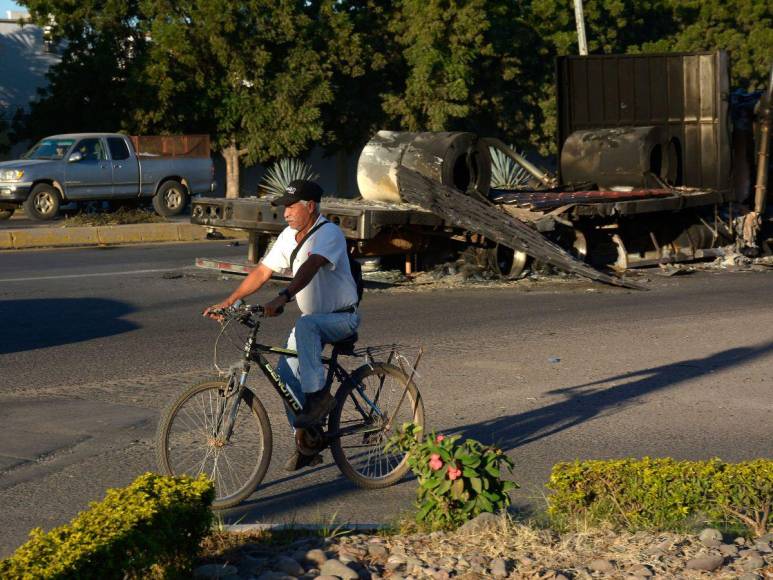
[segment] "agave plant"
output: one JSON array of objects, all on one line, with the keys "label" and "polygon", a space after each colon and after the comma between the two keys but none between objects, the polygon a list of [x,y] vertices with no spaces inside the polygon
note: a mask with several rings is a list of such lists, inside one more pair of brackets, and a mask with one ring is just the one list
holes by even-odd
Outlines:
[{"label": "agave plant", "polygon": [[312,166],[303,160],[295,158],[283,158],[274,163],[266,172],[259,186],[259,190],[268,194],[283,194],[288,184],[293,181],[301,179],[308,180],[315,180],[320,176],[312,170]]},{"label": "agave plant", "polygon": [[[521,188],[527,185],[531,176],[523,167],[497,148],[491,147],[490,150],[492,163],[491,186],[496,189],[503,189],[508,190]],[[510,149],[517,151],[514,145],[509,145]],[[519,154],[525,157],[524,153]]]}]

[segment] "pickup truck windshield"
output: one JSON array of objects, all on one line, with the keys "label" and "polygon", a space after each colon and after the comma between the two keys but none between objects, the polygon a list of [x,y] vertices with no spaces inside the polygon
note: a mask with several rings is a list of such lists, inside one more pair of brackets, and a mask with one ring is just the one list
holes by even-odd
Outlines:
[{"label": "pickup truck windshield", "polygon": [[74,139],[43,139],[31,148],[28,152],[23,155],[23,158],[30,159],[61,160],[74,143]]}]

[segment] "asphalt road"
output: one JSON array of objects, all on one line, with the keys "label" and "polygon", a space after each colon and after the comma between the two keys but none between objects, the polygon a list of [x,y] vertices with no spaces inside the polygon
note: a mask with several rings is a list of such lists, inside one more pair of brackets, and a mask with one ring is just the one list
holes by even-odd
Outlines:
[{"label": "asphalt road", "polygon": [[[558,461],[645,455],[700,459],[718,456],[731,461],[771,455],[773,436],[771,377],[773,344],[772,273],[701,272],[667,279],[651,274],[650,292],[626,291],[583,282],[524,284],[516,289],[474,288],[418,292],[392,291],[365,293],[361,344],[399,342],[425,345],[420,381],[430,426],[446,433],[457,432],[502,446],[516,463],[512,478],[523,486],[513,497],[520,509],[540,508],[550,467]],[[188,384],[209,377],[217,327],[197,313],[226,295],[239,281],[193,270],[194,256],[243,256],[245,248],[212,243],[0,253],[0,422],[5,428],[0,447],[0,557],[12,551],[35,525],[46,529],[65,522],[110,487],[127,484],[140,472],[154,469],[152,438],[160,409]],[[410,508],[415,486],[409,481],[384,491],[361,491],[344,479],[329,459],[320,467],[290,475],[280,469],[290,450],[290,436],[280,404],[266,387],[266,401],[274,428],[275,458],[264,484],[249,501],[224,515],[229,522],[386,522]],[[264,339],[281,343],[294,317],[288,315],[264,324]],[[272,296],[278,285],[260,292],[259,300]]]}]

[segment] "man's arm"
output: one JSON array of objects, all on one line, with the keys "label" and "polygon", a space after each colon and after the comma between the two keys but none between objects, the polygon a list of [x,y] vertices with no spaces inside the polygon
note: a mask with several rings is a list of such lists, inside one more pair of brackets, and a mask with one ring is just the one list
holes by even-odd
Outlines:
[{"label": "man's arm", "polygon": [[261,262],[224,301],[209,307],[203,311],[203,315],[212,318],[219,318],[211,314],[212,310],[222,309],[229,307],[238,300],[242,299],[258,290],[271,278],[273,271]]},{"label": "man's arm", "polygon": [[[307,259],[300,267],[287,288],[287,292],[292,296],[294,296],[309,284],[321,267],[330,262],[327,259],[317,254],[312,254]],[[286,295],[283,294],[278,296],[264,306],[265,315],[270,317],[280,314],[282,309],[289,301]]]}]

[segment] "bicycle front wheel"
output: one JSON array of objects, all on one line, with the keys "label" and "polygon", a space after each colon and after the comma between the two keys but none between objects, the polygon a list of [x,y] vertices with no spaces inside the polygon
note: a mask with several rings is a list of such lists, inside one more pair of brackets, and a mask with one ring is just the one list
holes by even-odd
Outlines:
[{"label": "bicycle front wheel", "polygon": [[230,415],[233,411],[234,395],[226,396],[228,381],[210,381],[192,386],[170,405],[159,424],[156,439],[157,462],[162,472],[169,475],[187,475],[195,477],[203,473],[215,482],[214,510],[233,507],[248,497],[257,487],[265,475],[270,461],[272,446],[272,435],[267,413],[258,398],[248,388],[243,391],[235,415],[231,432],[225,433]]},{"label": "bicycle front wheel", "polygon": [[359,486],[368,489],[378,489],[394,485],[405,475],[409,468],[406,454],[396,449],[385,450],[385,445],[388,439],[407,422],[412,422],[424,428],[424,411],[422,399],[416,386],[400,368],[384,363],[361,366],[352,375],[352,381],[342,385],[336,396],[338,403],[329,418],[329,432],[336,434],[331,444],[332,455],[343,474]]}]

